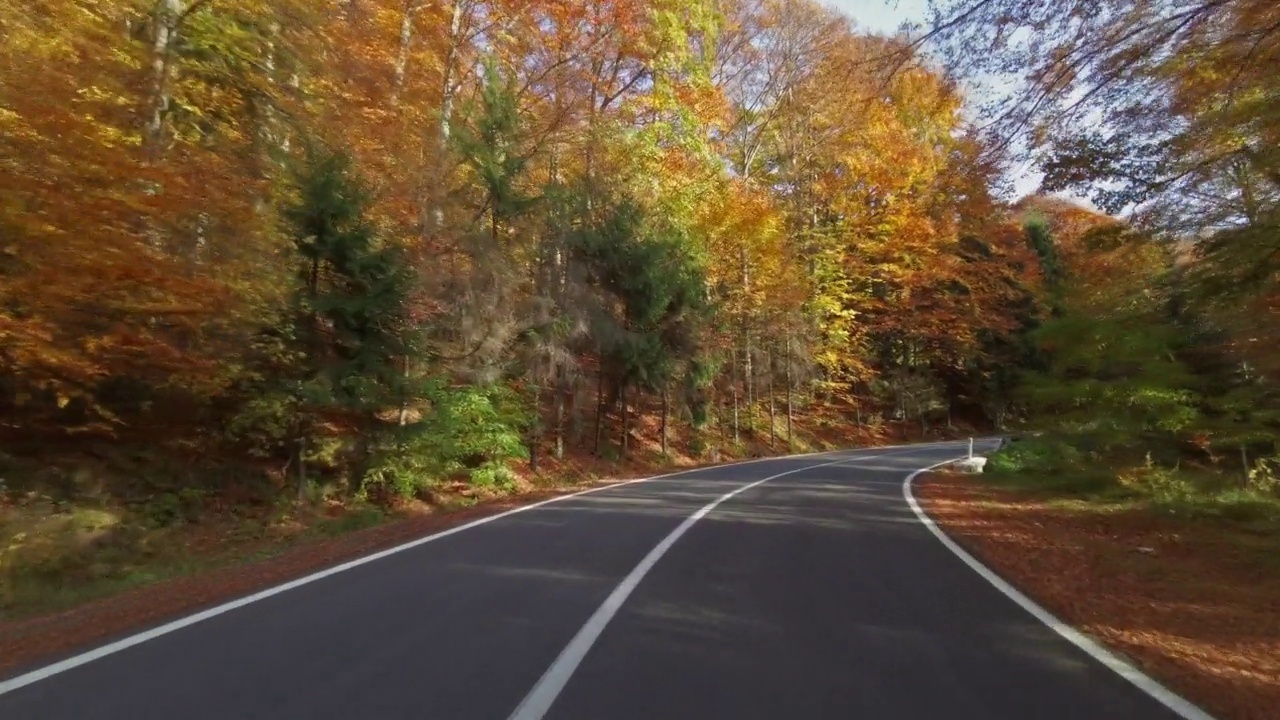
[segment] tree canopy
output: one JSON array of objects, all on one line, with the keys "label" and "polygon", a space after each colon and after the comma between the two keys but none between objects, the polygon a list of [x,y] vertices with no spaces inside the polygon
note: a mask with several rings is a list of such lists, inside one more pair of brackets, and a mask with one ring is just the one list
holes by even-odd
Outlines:
[{"label": "tree canopy", "polygon": [[[1123,432],[1178,443],[1189,433],[1269,438],[1276,335],[1280,125],[1273,71],[1280,58],[1280,10],[1270,1],[942,0],[922,35],[882,36],[861,32],[849,18],[811,0],[444,0],[142,0],[0,4],[0,369],[0,409],[10,443],[84,435],[274,457],[307,482],[307,470],[349,477],[352,493],[376,486],[409,494],[462,470],[494,482],[507,459],[570,450],[625,454],[635,416],[661,412],[665,451],[669,424],[688,423],[691,448],[778,440],[778,403],[788,419],[824,408],[863,423],[895,422],[922,434],[960,419],[979,428],[1054,417],[1065,432]],[[1040,160],[1047,190],[1088,190],[1104,211],[1135,210],[1123,220],[1043,197],[1012,203],[1001,191],[1006,160],[1024,150]],[[963,77],[1018,76],[1019,90],[969,118]],[[1209,403],[1204,387],[1256,388],[1245,405]]]}]

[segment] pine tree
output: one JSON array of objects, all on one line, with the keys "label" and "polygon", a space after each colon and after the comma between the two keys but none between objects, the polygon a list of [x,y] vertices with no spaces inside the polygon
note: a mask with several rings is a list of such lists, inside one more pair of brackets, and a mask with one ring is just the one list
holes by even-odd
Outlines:
[{"label": "pine tree", "polygon": [[1105,452],[1123,452],[1139,447],[1167,451],[1197,417],[1193,391],[1195,379],[1175,353],[1180,334],[1168,316],[1168,259],[1163,249],[1148,238],[1136,235],[1100,238],[1114,245],[1092,247],[1087,263],[1073,269],[1073,283],[1062,295],[1062,310],[1030,336],[1045,354],[1048,369],[1025,375],[1024,397],[1043,425],[1065,437],[1074,437],[1080,447]]},{"label": "pine tree", "polygon": [[472,125],[460,124],[453,135],[453,144],[464,164],[474,172],[483,203],[482,211],[489,216],[491,241],[500,242],[506,223],[528,211],[539,198],[525,194],[523,186],[527,184],[525,176],[529,161],[523,143],[523,127],[520,119],[516,85],[513,79],[502,71],[491,55],[483,63],[483,78],[478,99],[466,114],[473,117]]},{"label": "pine tree", "polygon": [[[588,282],[600,292],[593,331],[601,366],[601,378],[610,380],[612,395],[622,406],[622,452],[626,452],[628,425],[627,389],[636,388],[651,392],[662,391],[677,373],[680,362],[697,356],[699,322],[705,307],[705,271],[678,229],[646,214],[634,201],[623,197],[602,205],[596,220],[571,235],[569,242],[576,261],[583,268]],[[597,413],[597,438],[601,419]]]},{"label": "pine tree", "polygon": [[1065,270],[1057,249],[1050,224],[1044,217],[1036,215],[1029,218],[1024,224],[1024,231],[1028,247],[1034,251],[1039,260],[1045,287],[1048,292],[1051,312],[1055,315],[1060,315],[1062,311],[1061,297],[1062,287],[1065,280]]},{"label": "pine tree", "polygon": [[[300,390],[303,407],[313,412],[342,414],[355,426],[355,446],[350,478],[353,489],[358,486],[366,467],[371,442],[382,427],[377,413],[404,402],[406,389],[397,363],[414,351],[405,317],[410,276],[402,257],[395,247],[380,245],[367,218],[369,198],[347,155],[322,150],[312,156],[298,177],[299,198],[284,214],[294,227],[294,243],[301,258],[294,333],[303,361]],[[305,431],[298,440],[305,443]]]}]

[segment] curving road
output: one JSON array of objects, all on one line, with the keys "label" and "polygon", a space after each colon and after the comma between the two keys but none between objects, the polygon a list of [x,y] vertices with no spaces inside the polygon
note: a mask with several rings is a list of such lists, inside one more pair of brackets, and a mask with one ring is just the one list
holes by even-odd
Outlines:
[{"label": "curving road", "polygon": [[621,485],[506,515],[225,611],[179,628],[166,627],[103,653],[0,681],[0,718],[7,720],[207,720],[291,719],[596,720],[937,718],[1170,720],[1179,716],[1035,619],[957,558],[918,519],[903,498],[902,481],[910,472],[963,454],[957,443],[764,460]]}]

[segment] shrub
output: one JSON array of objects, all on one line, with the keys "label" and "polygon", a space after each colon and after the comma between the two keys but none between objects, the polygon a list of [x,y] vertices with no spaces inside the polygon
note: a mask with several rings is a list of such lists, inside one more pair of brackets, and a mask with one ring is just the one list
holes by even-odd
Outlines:
[{"label": "shrub", "polygon": [[143,515],[149,523],[158,528],[168,527],[179,522],[183,517],[181,501],[176,493],[165,492],[155,496],[145,504],[142,510]]},{"label": "shrub", "polygon": [[492,488],[508,488],[515,478],[507,466],[509,460],[528,457],[522,438],[527,418],[517,396],[506,387],[498,385],[447,387],[438,385],[427,390],[432,405],[422,421],[390,435],[376,450],[362,487],[366,495],[375,488],[399,497],[411,497],[450,476],[465,472],[473,485]]},{"label": "shrub", "polygon": [[1280,457],[1261,458],[1256,461],[1248,474],[1248,489],[1267,495],[1280,496]]},{"label": "shrub", "polygon": [[987,467],[989,472],[1000,473],[1018,473],[1029,472],[1054,474],[1079,469],[1085,466],[1088,461],[1080,451],[1060,439],[1044,437],[1037,437],[1009,444],[989,456]]},{"label": "shrub", "polygon": [[1196,486],[1188,476],[1176,470],[1154,464],[1149,457],[1143,466],[1119,474],[1120,480],[1125,486],[1130,487],[1145,495],[1149,496],[1154,503],[1170,507],[1184,506],[1200,495]]}]

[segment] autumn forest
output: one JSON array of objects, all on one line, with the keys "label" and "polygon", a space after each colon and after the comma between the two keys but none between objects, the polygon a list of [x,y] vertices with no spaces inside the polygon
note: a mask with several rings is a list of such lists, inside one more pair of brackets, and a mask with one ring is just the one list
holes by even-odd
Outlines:
[{"label": "autumn forest", "polygon": [[[0,489],[16,498],[37,492],[56,506],[94,497],[163,525],[234,505],[332,497],[387,506],[459,483],[496,492],[571,456],[617,461],[648,451],[702,461],[820,448],[822,431],[907,440],[1027,432],[1006,462],[1085,484],[1126,483],[1162,498],[1229,492],[1241,503],[1271,503],[1278,491],[1280,292],[1280,5],[1262,0],[1065,0],[942,0],[919,27],[893,37],[863,32],[851,17],[806,0],[0,0]],[[1014,198],[1009,178],[1026,161],[1044,175],[1042,194]]]}]

